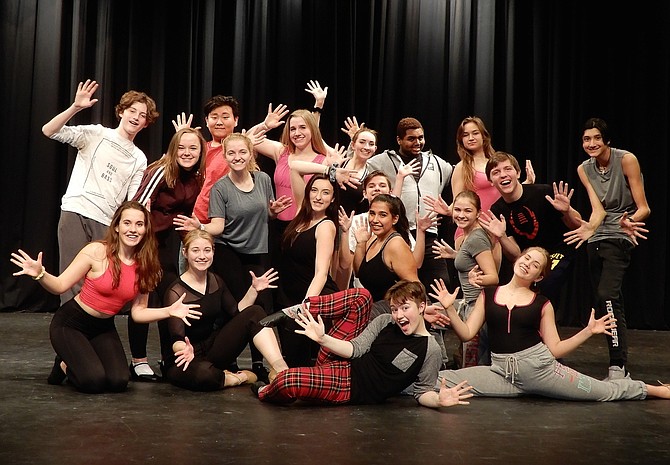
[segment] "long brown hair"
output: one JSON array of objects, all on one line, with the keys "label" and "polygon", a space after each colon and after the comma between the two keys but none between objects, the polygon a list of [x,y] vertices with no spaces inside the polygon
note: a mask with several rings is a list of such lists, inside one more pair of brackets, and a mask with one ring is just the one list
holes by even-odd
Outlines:
[{"label": "long brown hair", "polygon": [[161,279],[162,271],[158,257],[157,244],[150,219],[150,215],[146,208],[136,201],[125,201],[116,211],[108,228],[104,241],[106,248],[106,253],[109,263],[112,268],[113,290],[119,287],[121,268],[121,262],[118,255],[120,247],[120,242],[118,230],[122,214],[125,210],[133,209],[143,212],[145,221],[145,234],[141,241],[134,250],[134,258],[136,266],[136,286],[138,291],[143,294],[154,290]]},{"label": "long brown hair", "polygon": [[147,171],[161,167],[165,167],[164,176],[164,180],[169,188],[174,188],[176,181],[179,176],[179,171],[180,167],[177,161],[178,157],[178,149],[182,136],[188,133],[195,134],[198,138],[200,146],[200,156],[198,164],[194,168],[196,171],[196,179],[200,187],[204,181],[206,165],[206,141],[199,130],[191,128],[182,128],[174,134],[171,140],[166,154],[158,160],[152,163],[147,167]]},{"label": "long brown hair", "polygon": [[456,140],[457,144],[457,152],[463,164],[463,171],[464,187],[469,190],[474,190],[474,168],[473,164],[474,158],[472,153],[466,149],[463,143],[463,135],[465,131],[465,125],[469,123],[474,123],[482,135],[483,143],[482,148],[487,159],[491,157],[495,151],[491,144],[491,137],[482,119],[475,116],[468,116],[460,124],[457,130]]},{"label": "long brown hair", "polygon": [[289,153],[293,154],[296,150],[296,146],[291,139],[290,134],[290,123],[292,118],[297,117],[301,117],[309,129],[311,134],[311,148],[318,154],[326,155],[328,151],[325,145],[318,125],[314,116],[309,110],[299,109],[292,112],[285,125],[281,138],[281,143],[289,148]]},{"label": "long brown hair", "polygon": [[[309,196],[310,191],[312,187],[317,180],[327,180],[333,188],[333,201],[325,210],[326,218],[331,220],[336,225],[338,225],[339,193],[339,188],[332,183],[328,177],[322,174],[318,174],[311,177],[305,187],[305,193],[300,207],[296,215],[286,228],[281,240],[282,248],[286,249],[290,247],[298,235],[298,229],[303,227],[311,222],[312,218],[313,212]],[[336,242],[339,236],[336,233]]]}]

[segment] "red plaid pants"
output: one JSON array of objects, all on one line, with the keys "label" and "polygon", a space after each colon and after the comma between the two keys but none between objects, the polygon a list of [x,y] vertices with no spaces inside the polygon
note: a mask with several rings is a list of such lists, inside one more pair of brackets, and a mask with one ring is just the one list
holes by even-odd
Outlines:
[{"label": "red plaid pants", "polygon": [[[322,347],[319,352],[316,367],[307,367],[291,368],[280,373],[271,384],[259,392],[259,398],[264,401],[282,403],[290,402],[297,399],[337,403],[345,403],[350,400],[351,378],[351,369],[350,362],[341,358]],[[309,311],[314,316],[320,315],[324,319],[333,320],[333,325],[327,334],[342,340],[350,340],[359,335],[368,324],[372,300],[369,292],[362,288],[354,288],[323,296],[311,297]]]}]

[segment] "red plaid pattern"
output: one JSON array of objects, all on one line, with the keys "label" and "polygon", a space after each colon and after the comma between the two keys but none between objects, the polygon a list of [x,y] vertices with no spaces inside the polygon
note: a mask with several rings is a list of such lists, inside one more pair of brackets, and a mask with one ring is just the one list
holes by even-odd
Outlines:
[{"label": "red plaid pattern", "polygon": [[[369,291],[363,288],[351,288],[346,290],[326,295],[309,298],[310,307],[309,311],[315,318],[318,314],[325,320],[331,320],[333,325],[328,332],[329,335],[338,339],[348,341],[359,335],[368,324],[372,303],[372,299]],[[337,360],[342,360],[339,356],[333,354],[327,349],[321,347],[317,357],[317,365],[322,365]]]},{"label": "red plaid pattern", "polygon": [[347,403],[351,397],[351,364],[347,361],[341,360],[311,367],[291,368],[279,373],[273,382],[259,392],[259,399],[262,401],[278,403],[288,403],[298,399],[303,400],[327,402],[337,404]]}]

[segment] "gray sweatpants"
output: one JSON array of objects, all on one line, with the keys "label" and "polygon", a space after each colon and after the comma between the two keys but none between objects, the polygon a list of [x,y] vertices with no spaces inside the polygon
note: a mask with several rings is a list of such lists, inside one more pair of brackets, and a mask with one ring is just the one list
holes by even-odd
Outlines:
[{"label": "gray sweatpants", "polygon": [[[439,373],[440,377],[444,378],[448,387],[452,387],[464,380],[473,387],[472,393],[476,396],[505,397],[516,397],[529,394],[567,400],[596,401],[631,400],[643,400],[647,395],[646,383],[640,381],[632,380],[628,378],[608,381],[601,381],[582,374],[558,362],[542,342],[532,347],[512,354],[491,354],[492,366],[478,366],[455,370],[444,370]],[[435,389],[439,390],[439,380]]]},{"label": "gray sweatpants", "polygon": [[[59,273],[61,273],[68,267],[75,257],[84,246],[90,242],[103,239],[107,231],[108,226],[91,219],[82,216],[76,213],[61,210],[61,214],[58,226],[59,264]],[[70,300],[78,294],[83,284],[83,281],[76,284],[69,290],[61,294],[61,305]]]}]

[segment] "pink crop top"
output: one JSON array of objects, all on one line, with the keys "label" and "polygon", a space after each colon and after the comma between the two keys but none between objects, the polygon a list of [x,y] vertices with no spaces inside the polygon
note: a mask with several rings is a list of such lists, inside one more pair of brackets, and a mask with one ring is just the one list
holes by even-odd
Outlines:
[{"label": "pink crop top", "polygon": [[135,284],[136,272],[136,265],[127,265],[121,262],[121,270],[119,284],[118,288],[112,288],[112,271],[109,265],[102,275],[96,278],[92,278],[86,277],[82,288],[79,295],[82,302],[92,308],[102,313],[110,315],[116,315],[126,303],[135,298],[138,292]]}]

